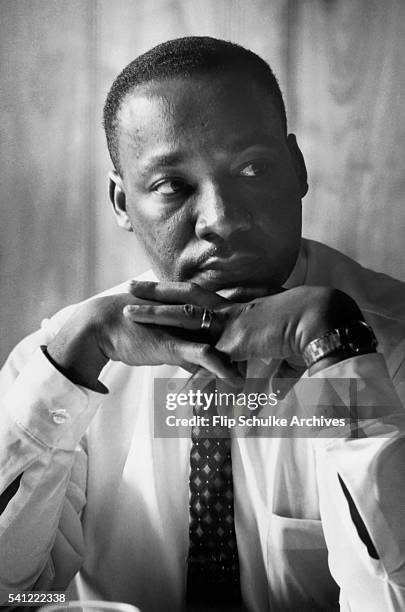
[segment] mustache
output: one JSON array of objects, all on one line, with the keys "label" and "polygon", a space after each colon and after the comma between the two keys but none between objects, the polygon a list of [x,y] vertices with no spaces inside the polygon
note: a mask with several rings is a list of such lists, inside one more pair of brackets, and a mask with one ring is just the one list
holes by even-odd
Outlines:
[{"label": "mustache", "polygon": [[193,264],[195,267],[199,267],[205,264],[209,259],[214,258],[226,258],[231,256],[236,250],[226,245],[222,246],[213,245],[195,258],[194,257]]},{"label": "mustache", "polygon": [[239,254],[248,254],[259,255],[263,253],[263,249],[258,247],[257,242],[256,244],[251,241],[241,241],[237,244],[212,244],[204,251],[197,254],[190,255],[180,263],[185,277],[190,277],[209,260],[213,258],[226,259]]}]

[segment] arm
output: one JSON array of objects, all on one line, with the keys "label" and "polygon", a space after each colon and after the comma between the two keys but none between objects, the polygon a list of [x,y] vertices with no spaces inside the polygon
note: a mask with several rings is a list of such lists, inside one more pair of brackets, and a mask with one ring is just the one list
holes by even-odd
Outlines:
[{"label": "arm", "polygon": [[[53,368],[39,349],[33,351],[36,344],[47,340],[46,334],[40,332],[22,343],[10,357],[3,369],[0,377],[2,394],[0,428],[0,487],[3,510],[0,519],[0,585],[1,601],[7,602],[7,593],[13,589],[20,590],[35,588],[65,588],[80,565],[83,546],[79,515],[84,503],[86,456],[84,451],[78,444],[99,402],[99,395],[74,385]],[[65,411],[66,422],[55,421],[52,414],[54,410]],[[62,554],[64,559],[63,569],[59,567],[59,559]],[[55,564],[58,565],[58,575],[55,583]]]},{"label": "arm", "polygon": [[333,378],[357,379],[356,398],[349,390],[349,385],[339,385],[339,395],[346,406],[356,407],[361,420],[355,437],[314,438],[313,442],[316,458],[322,523],[330,555],[330,568],[341,589],[342,610],[363,611],[365,604],[370,612],[389,611],[402,611],[405,607],[405,533],[404,528],[405,506],[405,412],[387,371],[383,357],[377,354],[351,359],[318,372],[315,376],[329,379],[331,396],[335,396]]},{"label": "arm", "polygon": [[[93,299],[79,307],[56,334],[37,334],[30,342],[29,358],[21,358],[21,347],[8,362],[2,374],[2,389],[3,397],[0,416],[0,488],[3,511],[0,518],[0,590],[6,603],[8,591],[14,589],[65,588],[80,566],[84,550],[80,519],[80,514],[85,502],[86,454],[78,445],[92,419],[103,396],[95,391],[102,390],[97,378],[109,358],[132,365],[172,363],[191,369],[201,366],[218,375],[231,375],[235,371],[216,350],[201,342],[179,338],[168,332],[154,328],[145,329],[133,324],[125,316],[126,304],[137,302],[129,293]],[[50,360],[36,347],[46,342]],[[209,306],[222,300],[217,296],[211,296]],[[188,300],[199,299],[190,293]]]},{"label": "arm", "polygon": [[[317,462],[321,517],[330,554],[331,570],[342,591],[342,610],[356,612],[402,611],[405,607],[405,538],[404,533],[405,503],[405,415],[381,354],[373,353],[353,357],[342,349],[316,363],[309,369],[312,376],[330,379],[331,407],[337,393],[333,386],[333,378],[359,378],[359,391],[354,403],[349,390],[341,400],[347,406],[367,406],[361,416],[369,419],[362,422],[358,438],[321,438],[314,440]],[[305,347],[313,340],[321,337],[328,331],[362,319],[362,315],[354,301],[341,292],[319,287],[298,287],[278,294],[257,299],[244,305],[234,305],[215,313],[217,324],[214,339],[216,346],[233,360],[242,361],[252,357],[286,359],[298,364]],[[141,306],[134,309],[133,316],[135,321],[180,326],[196,329],[201,322],[202,312],[196,308],[187,318],[179,307],[159,307],[145,309]],[[136,289],[137,296],[148,297],[148,288],[140,287]],[[301,374],[306,369],[301,358]],[[316,414],[316,403],[309,414]]]},{"label": "arm", "polygon": [[[328,378],[332,407],[336,397],[334,378],[357,379],[356,396],[352,397],[353,384],[343,385],[346,392],[341,399],[345,406],[357,409],[361,420],[359,429],[350,437],[317,438],[313,440],[316,457],[321,519],[329,552],[330,569],[341,589],[341,610],[347,612],[379,612],[383,611],[399,612],[405,609],[405,542],[404,529],[405,507],[405,413],[382,355],[374,353],[353,357],[338,352],[325,358],[310,368],[311,377]],[[329,294],[329,300],[319,302],[309,287],[303,287],[259,301],[257,322],[249,320],[249,310],[243,321],[236,319],[236,326],[246,322],[248,328],[242,341],[235,342],[235,328],[222,337],[217,346],[226,352],[226,342],[235,353],[246,344],[253,353],[258,348],[262,357],[276,349],[274,356],[299,357],[312,339],[321,337],[328,329],[339,328],[352,320],[362,319],[361,312],[338,292]],[[404,380],[404,370],[396,376],[397,390],[401,390]],[[284,338],[277,334],[274,321],[279,329],[286,330]],[[287,299],[288,295],[300,298],[298,305]],[[256,336],[260,326],[267,330]],[[336,389],[341,393],[340,383]]]}]

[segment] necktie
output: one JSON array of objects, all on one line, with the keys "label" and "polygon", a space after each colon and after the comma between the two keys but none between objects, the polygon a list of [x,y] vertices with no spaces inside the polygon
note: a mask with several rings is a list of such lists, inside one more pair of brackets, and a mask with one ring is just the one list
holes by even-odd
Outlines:
[{"label": "necktie", "polygon": [[[234,522],[234,503],[231,451],[231,441],[229,437],[229,429],[225,427],[212,427],[212,416],[217,414],[216,407],[204,411],[203,406],[193,406],[194,416],[204,416],[210,420],[210,427],[193,427],[191,432],[192,444],[190,455],[190,507],[189,550],[187,584],[187,600],[189,605],[195,602],[209,606],[220,606],[220,610],[237,609],[241,601],[238,554]],[[208,388],[212,392],[215,387],[213,382]]]}]

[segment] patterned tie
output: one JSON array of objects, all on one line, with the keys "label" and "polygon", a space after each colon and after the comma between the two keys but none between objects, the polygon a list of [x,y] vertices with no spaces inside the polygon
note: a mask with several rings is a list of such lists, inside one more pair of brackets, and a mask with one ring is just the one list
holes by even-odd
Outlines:
[{"label": "patterned tie", "polygon": [[[241,602],[238,554],[234,523],[233,487],[231,453],[231,441],[229,437],[229,429],[225,427],[192,427],[192,446],[190,456],[190,515],[188,572],[187,581],[187,600],[189,605],[196,602],[210,606],[220,606],[220,610],[237,609]],[[203,406],[194,406],[193,411],[195,416],[201,415],[210,418],[217,413],[215,406],[206,411]],[[214,392],[215,382],[203,391]]]}]

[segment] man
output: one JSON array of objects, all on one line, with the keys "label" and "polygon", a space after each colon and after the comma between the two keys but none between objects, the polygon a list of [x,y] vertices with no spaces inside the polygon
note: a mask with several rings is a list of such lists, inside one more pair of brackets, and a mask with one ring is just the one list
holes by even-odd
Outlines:
[{"label": "man", "polygon": [[[136,234],[149,256],[156,276],[114,289],[84,303],[64,309],[15,349],[2,372],[3,398],[1,430],[1,513],[0,582],[4,603],[12,590],[64,589],[79,569],[78,589],[81,597],[132,602],[145,612],[188,609],[244,609],[257,612],[272,610],[402,610],[405,603],[403,512],[405,505],[403,475],[405,418],[399,396],[404,394],[404,288],[401,283],[366,270],[329,247],[301,239],[301,201],[307,190],[305,165],[294,136],[288,133],[282,97],[271,69],[253,53],[230,43],[202,36],[166,42],[133,61],[116,79],[105,103],[104,122],[114,169],[110,176],[110,196],[119,225]],[[341,390],[339,400],[349,407],[358,406],[364,420],[354,435],[322,437],[232,437],[227,453],[229,518],[236,534],[234,561],[215,549],[210,559],[192,552],[196,518],[190,508],[190,457],[199,439],[153,437],[153,380],[190,375],[226,378],[238,389],[251,377],[269,380],[287,373],[300,387],[306,378],[331,379],[329,404],[336,402],[333,379],[359,379],[356,400]],[[222,561],[206,582],[203,574],[217,558]],[[216,584],[225,584],[225,591],[216,602]],[[204,590],[214,595],[204,603]],[[235,593],[225,574],[236,582]]]}]

